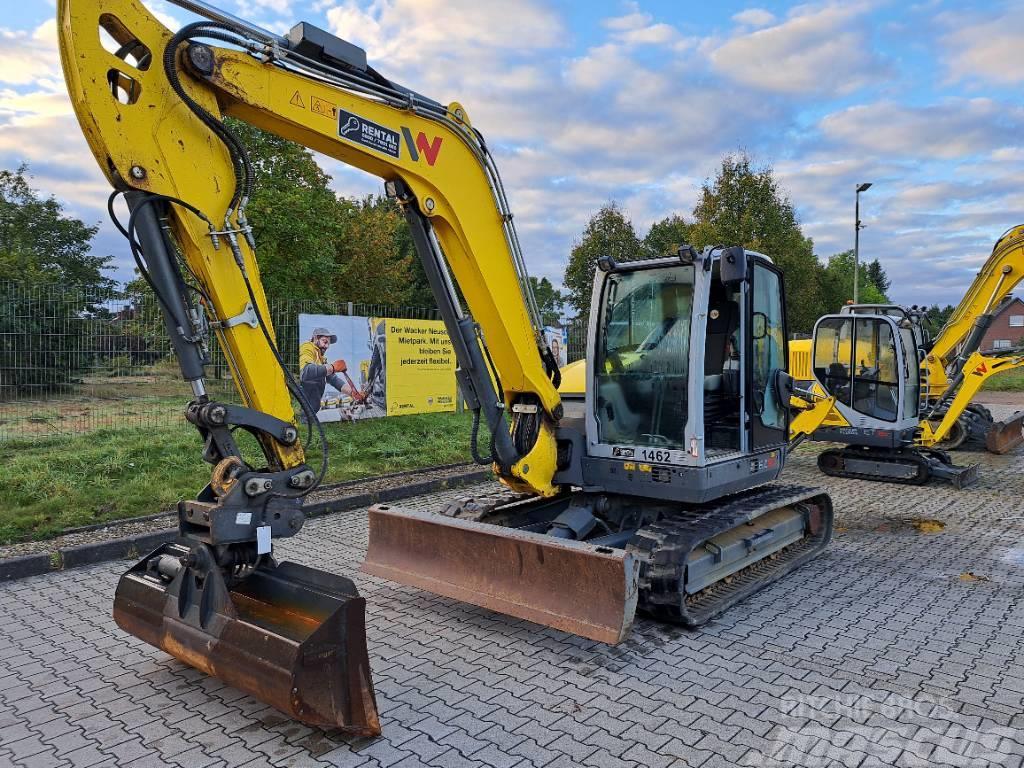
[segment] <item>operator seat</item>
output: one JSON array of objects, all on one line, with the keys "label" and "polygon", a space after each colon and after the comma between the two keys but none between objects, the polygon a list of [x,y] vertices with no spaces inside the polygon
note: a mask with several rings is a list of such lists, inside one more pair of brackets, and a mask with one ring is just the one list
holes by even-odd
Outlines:
[{"label": "operator seat", "polygon": [[740,318],[738,303],[722,296],[710,298],[705,344],[704,425],[709,447],[714,448],[738,450],[740,446],[739,437],[739,369],[726,369],[729,359],[728,342],[737,340]]}]

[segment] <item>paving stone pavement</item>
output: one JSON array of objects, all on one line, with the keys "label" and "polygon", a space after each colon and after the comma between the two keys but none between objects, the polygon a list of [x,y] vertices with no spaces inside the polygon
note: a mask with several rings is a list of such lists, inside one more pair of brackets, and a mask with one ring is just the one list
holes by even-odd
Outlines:
[{"label": "paving stone pavement", "polygon": [[[107,563],[0,585],[0,766],[294,766],[440,767],[649,766],[1018,766],[1024,763],[1024,520],[999,520],[1024,514],[1024,453],[1005,457],[959,453],[957,459],[982,462],[982,483],[959,493],[938,482],[921,488],[825,479],[814,470],[815,448],[806,446],[794,456],[785,478],[828,487],[837,508],[837,536],[827,553],[697,632],[639,619],[627,641],[613,648],[357,573],[367,542],[364,509],[313,520],[299,537],[278,543],[278,556],[352,576],[367,599],[367,639],[385,735],[377,740],[351,739],[301,725],[119,631],[110,617],[115,583],[127,562]],[[464,489],[403,504],[427,507],[467,493]],[[914,526],[919,520],[938,520],[946,528],[930,534]]]}]

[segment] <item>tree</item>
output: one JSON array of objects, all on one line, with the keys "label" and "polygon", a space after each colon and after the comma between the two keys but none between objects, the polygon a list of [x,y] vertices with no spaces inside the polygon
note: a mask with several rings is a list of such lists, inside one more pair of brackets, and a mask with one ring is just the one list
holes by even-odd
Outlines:
[{"label": "tree", "polygon": [[691,243],[699,248],[709,245],[739,245],[762,252],[771,257],[784,272],[789,331],[794,332],[809,332],[818,316],[822,315],[821,284],[823,269],[813,252],[813,241],[802,234],[792,204],[780,189],[769,166],[754,168],[749,157],[743,154],[725,156],[715,179],[704,183],[701,196],[693,212],[694,221],[689,230]]},{"label": "tree", "polygon": [[673,214],[653,224],[642,242],[643,249],[648,257],[654,258],[676,253],[681,245],[689,244],[690,230],[683,217],[677,214]]},{"label": "tree", "polygon": [[543,325],[554,325],[559,323],[562,315],[565,302],[565,298],[560,291],[554,288],[553,284],[545,277],[539,279],[530,275],[529,280],[540,312]]},{"label": "tree", "polygon": [[409,277],[418,263],[405,219],[394,202],[386,198],[371,196],[357,202],[343,200],[345,215],[341,223],[344,237],[337,245],[336,262],[333,284],[336,298],[351,297],[360,303],[375,304],[406,305],[411,303],[416,287]]},{"label": "tree", "polygon": [[[822,293],[824,304],[821,314],[838,312],[841,307],[853,299],[854,254],[851,249],[831,257],[824,271],[824,277],[822,281]],[[865,304],[884,304],[889,303],[887,296],[879,289],[870,276],[869,265],[861,264],[859,269],[858,302]]]},{"label": "tree", "polygon": [[239,120],[228,118],[226,122],[246,148],[255,171],[255,188],[247,212],[257,244],[257,253],[264,288],[270,300],[291,299],[337,300],[342,298],[337,291],[338,251],[344,239],[346,218],[351,217],[354,205],[349,201],[341,201],[329,187],[330,177],[322,171],[309,151],[299,145],[263,131]]},{"label": "tree", "polygon": [[14,171],[0,170],[0,388],[3,394],[37,394],[73,384],[76,375],[92,363],[92,350],[77,349],[72,337],[104,312],[100,301],[108,296],[115,282],[103,273],[112,257],[90,254],[90,247],[97,228],[65,215],[63,205],[53,197],[42,197],[29,183],[25,165]]},{"label": "tree", "polygon": [[104,274],[112,257],[90,254],[90,247],[98,227],[88,225],[76,218],[65,216],[63,204],[51,196],[43,198],[29,185],[27,166],[23,165],[14,171],[0,170],[0,280],[14,280],[24,284],[59,284],[79,287],[87,292],[112,288],[116,283]]},{"label": "tree", "polygon": [[874,259],[871,263],[867,265],[867,277],[878,290],[881,294],[886,295],[891,284],[891,282],[881,265],[878,259]]},{"label": "tree", "polygon": [[564,283],[569,292],[566,301],[579,316],[589,312],[593,280],[597,259],[602,256],[610,256],[617,261],[626,261],[638,258],[641,254],[641,246],[633,226],[616,203],[612,200],[592,216],[580,238],[574,243],[564,275]]},{"label": "tree", "polygon": [[955,309],[954,305],[947,305],[941,309],[936,303],[926,309],[926,318],[934,335],[944,326]]}]

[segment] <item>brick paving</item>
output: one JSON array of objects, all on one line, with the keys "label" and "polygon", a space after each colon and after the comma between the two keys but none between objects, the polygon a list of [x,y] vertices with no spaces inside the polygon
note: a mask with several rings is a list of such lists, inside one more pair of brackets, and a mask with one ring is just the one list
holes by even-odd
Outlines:
[{"label": "brick paving", "polygon": [[[367,543],[364,510],[313,520],[298,538],[278,543],[277,555],[352,576],[368,600],[367,639],[385,735],[377,740],[355,740],[304,726],[120,632],[110,618],[112,594],[124,560],[0,584],[0,766],[385,766],[492,767],[623,766],[1020,766],[1024,761],[1024,520],[999,520],[1024,514],[1024,453],[1005,457],[960,453],[957,460],[982,462],[982,482],[959,494],[940,482],[921,488],[825,479],[814,470],[814,448],[803,448],[786,471],[788,481],[820,484],[831,490],[837,510],[837,535],[828,553],[696,632],[638,619],[631,636],[618,647],[609,647],[357,573]],[[430,506],[467,493],[465,489],[402,504]],[[926,518],[946,524],[940,532],[925,533],[913,524]]]}]

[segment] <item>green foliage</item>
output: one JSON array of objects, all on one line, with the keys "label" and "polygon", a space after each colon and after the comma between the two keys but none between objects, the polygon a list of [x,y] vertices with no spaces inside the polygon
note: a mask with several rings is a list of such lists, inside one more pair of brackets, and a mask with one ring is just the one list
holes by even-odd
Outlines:
[{"label": "green foliage", "polygon": [[52,197],[43,198],[29,184],[26,165],[14,171],[0,171],[0,398],[30,394],[37,395],[70,385],[91,360],[67,341],[91,318],[107,314],[96,300],[96,296],[108,294],[115,283],[103,274],[111,257],[92,256],[88,251],[97,229],[64,214],[62,204]]},{"label": "green foliage", "polygon": [[337,251],[344,236],[343,222],[353,205],[340,201],[329,187],[330,177],[322,171],[309,151],[298,145],[230,117],[226,122],[247,149],[255,171],[256,185],[247,213],[257,243],[261,277],[268,298],[339,299],[335,289]]},{"label": "green foliage", "polygon": [[886,295],[891,284],[890,280],[881,265],[877,258],[867,265],[867,274],[871,282],[878,290],[881,294]]},{"label": "green foliage", "polygon": [[681,215],[673,214],[653,224],[642,242],[643,250],[647,256],[653,258],[675,254],[681,245],[690,244],[690,228]]},{"label": "green foliage", "polygon": [[[347,209],[340,223],[345,236],[337,245],[334,279],[334,298],[354,298],[362,303],[375,304],[410,305],[418,290],[415,281],[409,279],[419,265],[405,219],[396,203],[386,198],[370,196],[361,201],[341,201]],[[426,284],[423,275],[421,286]]]},{"label": "green foliage", "polygon": [[725,157],[715,179],[704,183],[701,196],[693,212],[694,221],[690,228],[691,243],[700,249],[708,245],[738,245],[764,253],[772,258],[784,273],[789,332],[809,332],[820,313],[822,273],[823,269],[813,252],[813,241],[802,234],[793,206],[779,187],[769,166],[754,168],[748,155],[739,154]]},{"label": "green foliage", "polygon": [[[982,391],[1019,392],[1024,392],[1024,369],[1017,368],[1002,372],[987,379],[982,387]],[[1024,342],[1023,338],[1020,342]]]},{"label": "green foliage", "polygon": [[568,291],[567,302],[577,315],[586,315],[589,311],[593,280],[597,259],[602,256],[610,256],[617,261],[626,261],[635,259],[642,255],[641,245],[633,226],[616,203],[611,201],[592,216],[579,240],[574,243],[564,275],[564,283]]},{"label": "green foliage", "polygon": [[529,279],[544,325],[554,325],[560,322],[566,300],[562,293],[556,289],[546,277],[538,279],[530,275]]},{"label": "green foliage", "polygon": [[0,170],[0,281],[13,280],[26,284],[59,284],[77,286],[87,291],[114,288],[114,281],[104,275],[103,270],[108,268],[111,257],[91,255],[88,250],[98,227],[85,225],[81,220],[65,216],[62,204],[53,197],[42,198],[29,184],[27,166],[23,165],[15,171]]},{"label": "green foliage", "polygon": [[[835,313],[844,305],[853,300],[853,288],[854,258],[853,251],[849,250],[832,256],[825,268],[822,283],[822,295],[824,299],[824,304],[819,314]],[[864,304],[889,304],[888,298],[871,277],[869,266],[862,263],[859,270],[858,293],[858,302]],[[883,271],[880,277],[888,284]]]},{"label": "green foliage", "polygon": [[415,252],[405,219],[396,203],[384,197],[372,196],[359,200],[338,197],[330,187],[331,177],[324,173],[309,150],[230,117],[227,122],[247,149],[256,172],[256,187],[246,215],[253,226],[264,289],[271,301],[283,299],[331,302],[345,300],[376,304],[433,306],[434,302]]},{"label": "green foliage", "polygon": [[943,309],[936,305],[930,305],[926,311],[926,318],[933,337],[938,333],[948,320],[956,308],[952,305],[946,305]]}]

